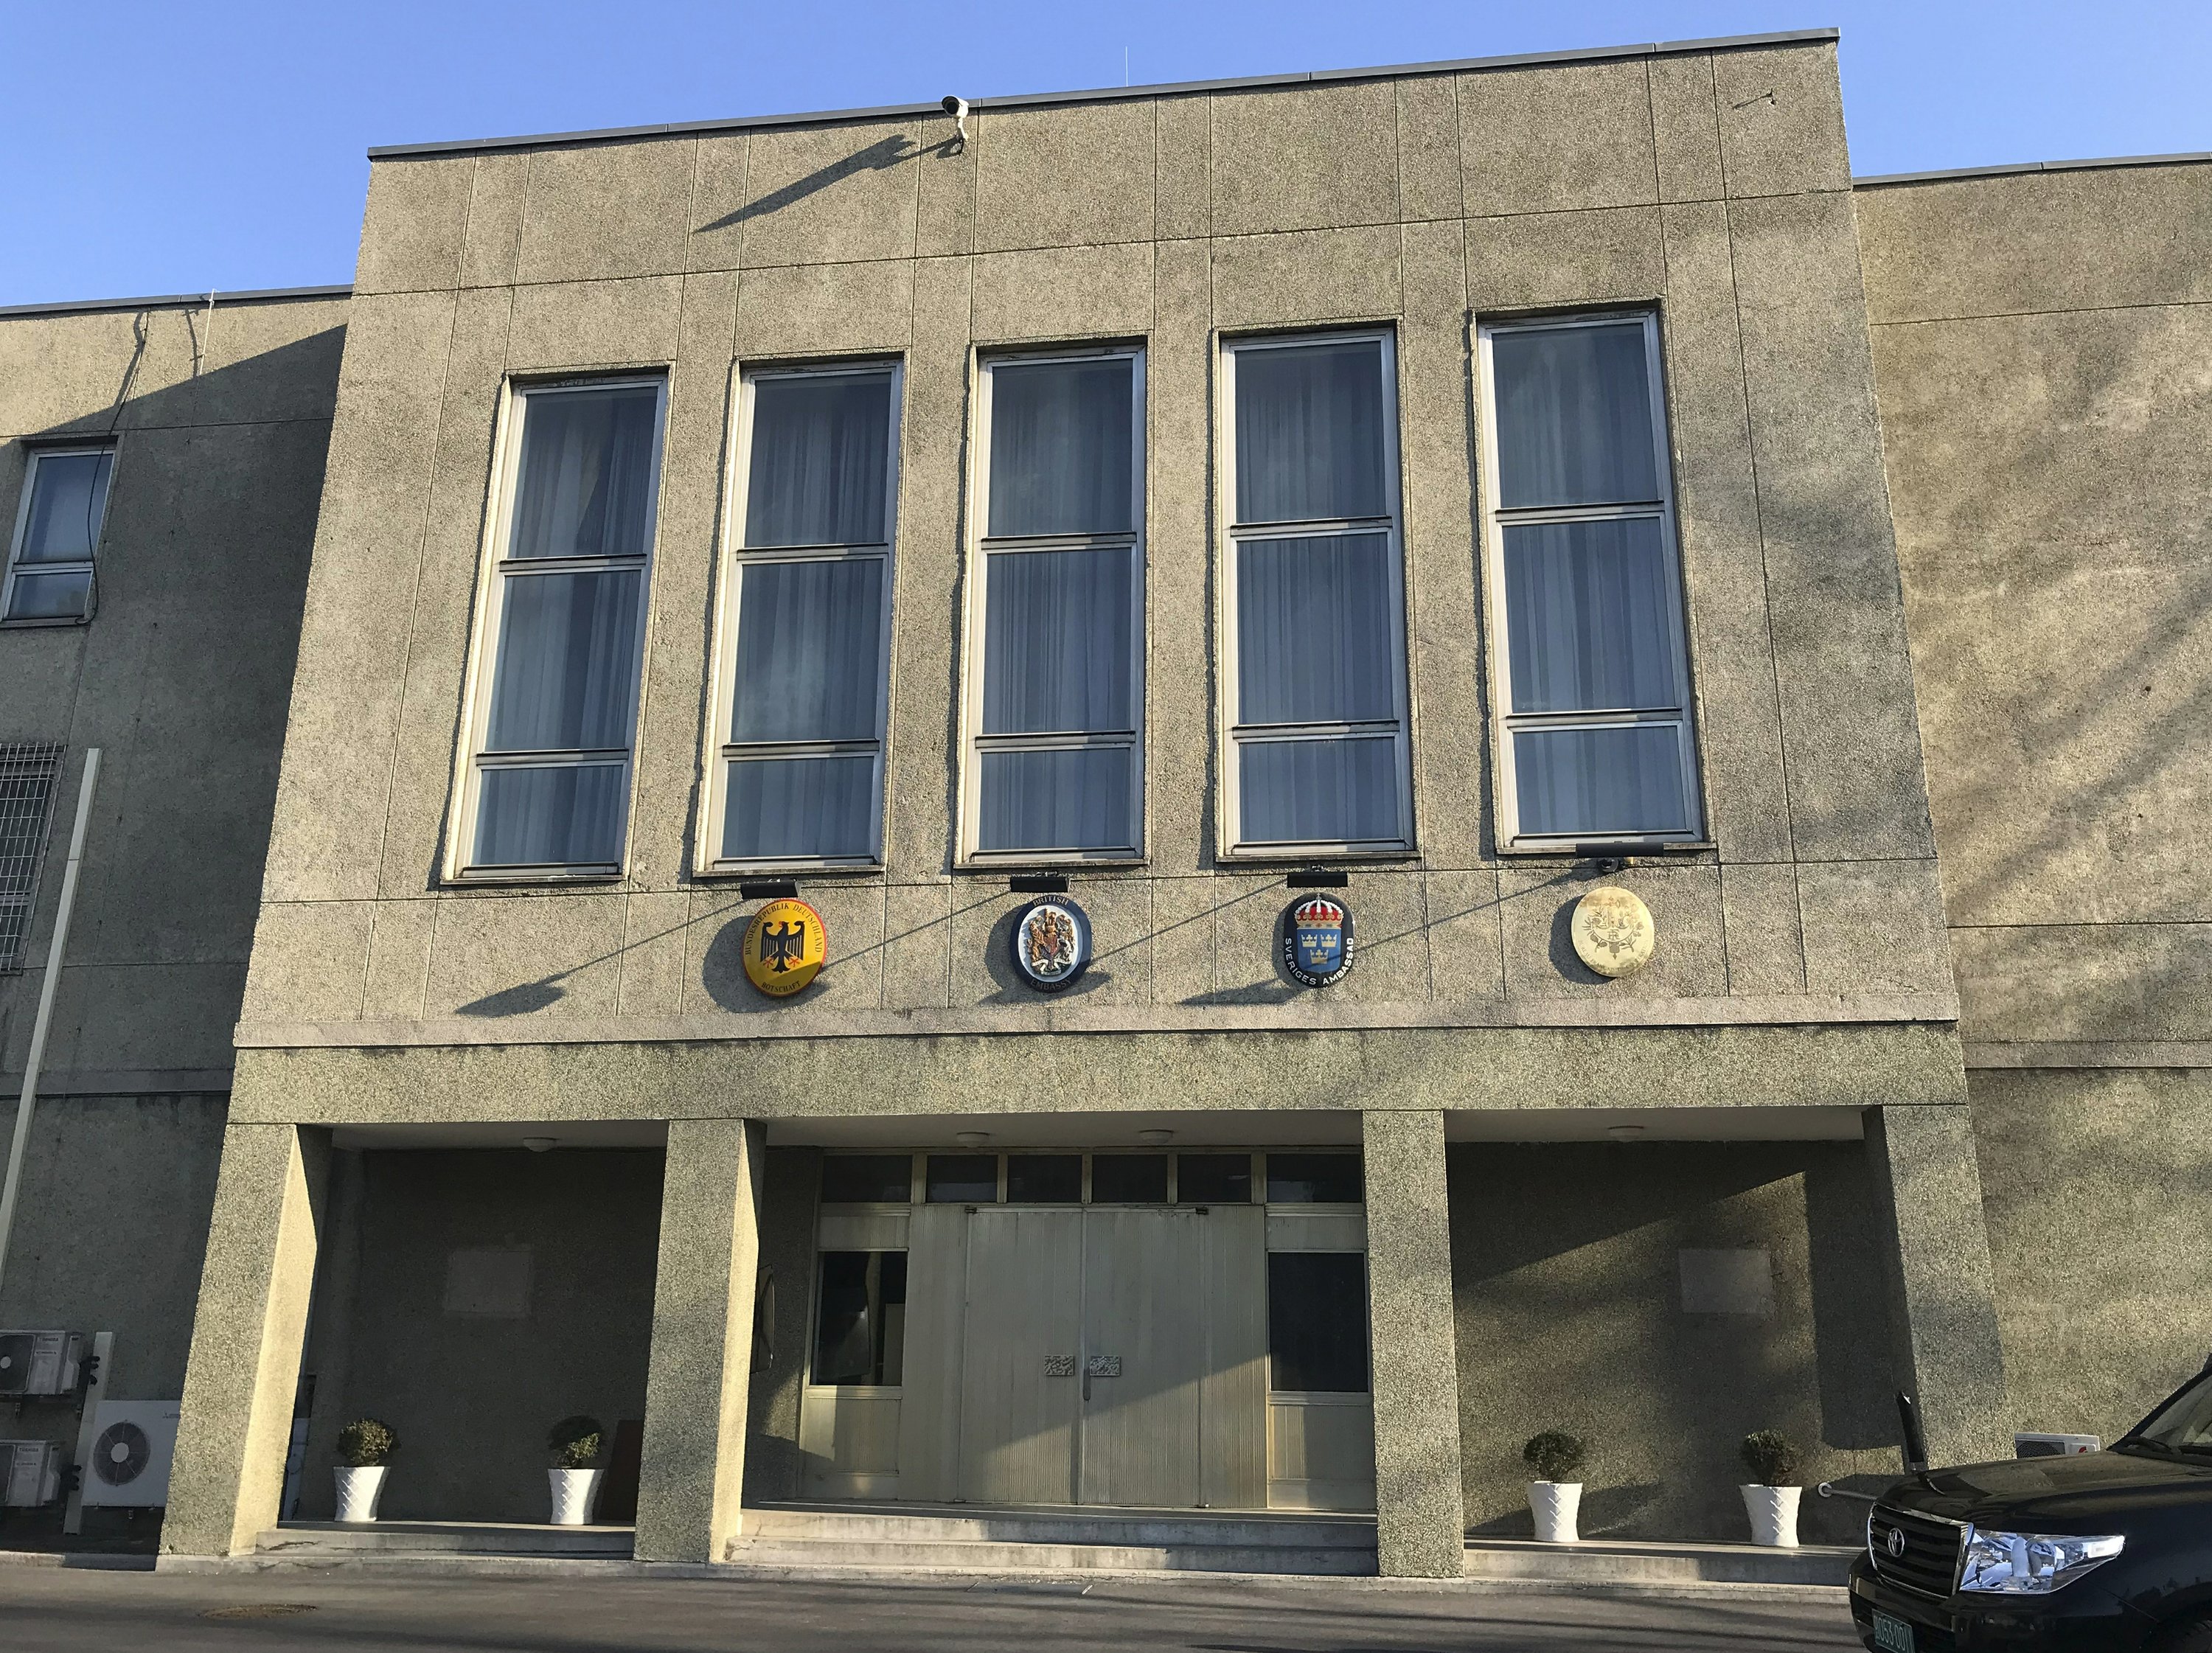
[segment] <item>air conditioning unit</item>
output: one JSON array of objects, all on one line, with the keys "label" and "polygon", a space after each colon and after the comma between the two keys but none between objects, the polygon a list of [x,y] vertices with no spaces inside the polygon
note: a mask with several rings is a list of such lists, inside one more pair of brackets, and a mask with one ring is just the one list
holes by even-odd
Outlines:
[{"label": "air conditioning unit", "polygon": [[63,1443],[50,1441],[0,1440],[0,1506],[35,1507],[52,1503],[58,1497],[64,1459]]},{"label": "air conditioning unit", "polygon": [[2093,1435],[2043,1432],[2015,1432],[2015,1458],[2024,1459],[2044,1456],[2072,1455],[2101,1450],[2101,1438]]},{"label": "air conditioning unit", "polygon": [[88,1507],[159,1507],[165,1506],[180,1409],[179,1401],[109,1401],[100,1403],[94,1419],[95,1437],[81,1478],[82,1501]]},{"label": "air conditioning unit", "polygon": [[46,1330],[0,1330],[0,1398],[54,1396],[71,1394],[76,1387],[83,1340],[82,1334]]}]

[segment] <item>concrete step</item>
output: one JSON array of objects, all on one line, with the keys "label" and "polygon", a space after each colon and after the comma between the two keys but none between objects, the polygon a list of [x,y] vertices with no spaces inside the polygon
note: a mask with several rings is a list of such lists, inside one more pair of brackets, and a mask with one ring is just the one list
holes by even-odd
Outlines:
[{"label": "concrete step", "polygon": [[897,1571],[924,1573],[1115,1571],[1176,1571],[1349,1576],[1370,1575],[1376,1571],[1374,1551],[1338,1547],[1294,1547],[1284,1545],[1053,1543],[883,1539],[854,1541],[813,1539],[739,1538],[730,1545],[725,1560],[747,1569]]},{"label": "concrete step", "polygon": [[1533,1541],[1485,1540],[1467,1546],[1463,1571],[1468,1578],[1492,1580],[1541,1580],[1589,1585],[1706,1583],[1843,1586],[1857,1547],[1814,1546],[1785,1549],[1739,1544],[1585,1541],[1573,1544],[1545,1544]]},{"label": "concrete step", "polygon": [[632,1553],[634,1529],[628,1526],[556,1527],[545,1524],[381,1520],[374,1522],[293,1522],[261,1533],[257,1541],[257,1553],[298,1559],[325,1557],[335,1559],[368,1555],[506,1555],[629,1559]]},{"label": "concrete step", "polygon": [[847,1544],[892,1542],[1051,1544],[1173,1548],[1201,1547],[1338,1549],[1373,1553],[1376,1539],[1372,1518],[1259,1515],[1218,1516],[1187,1511],[1103,1512],[1042,1508],[976,1511],[944,1506],[917,1506],[908,1509],[777,1505],[748,1509],[743,1521],[745,1541],[813,1541]]}]

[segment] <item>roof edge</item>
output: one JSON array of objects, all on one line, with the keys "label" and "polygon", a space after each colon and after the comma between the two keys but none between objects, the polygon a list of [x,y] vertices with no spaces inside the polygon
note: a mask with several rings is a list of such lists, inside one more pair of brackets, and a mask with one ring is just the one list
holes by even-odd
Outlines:
[{"label": "roof edge", "polygon": [[2055,172],[2093,170],[2212,162],[2212,151],[2156,155],[2046,161],[1856,177],[1850,181],[1854,189],[1881,188],[1903,185]]},{"label": "roof edge", "polygon": [[189,307],[350,297],[354,289],[349,284],[263,289],[218,290],[191,294],[52,302],[0,307],[0,319],[94,313]]},{"label": "roof edge", "polygon": [[[969,107],[975,112],[1125,100],[1193,94],[1469,71],[1835,41],[1840,38],[1839,29],[1825,28],[1338,70],[973,99]],[[512,149],[563,147],[644,138],[836,124],[916,116],[943,117],[942,106],[934,102],[769,115],[531,135],[378,146],[366,151],[371,161]]]}]

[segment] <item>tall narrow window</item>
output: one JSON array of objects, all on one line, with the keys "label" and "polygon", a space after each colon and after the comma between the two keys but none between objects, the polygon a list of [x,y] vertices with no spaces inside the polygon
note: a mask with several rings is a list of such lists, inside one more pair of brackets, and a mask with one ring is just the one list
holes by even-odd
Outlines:
[{"label": "tall narrow window", "polygon": [[1502,724],[1499,747],[1502,842],[1517,848],[1605,839],[1694,841],[1701,833],[1698,791],[1656,320],[1648,315],[1490,326],[1481,331],[1480,356],[1489,409],[1484,435],[1486,538]]},{"label": "tall narrow window", "polygon": [[623,857],[649,566],[653,538],[663,387],[658,380],[514,390],[507,422],[492,564],[482,615],[459,872],[607,876],[619,872]]},{"label": "tall narrow window", "polygon": [[1141,854],[1143,656],[1143,357],[1127,349],[985,362],[980,401],[981,539],[970,607],[967,716],[970,751],[963,779],[966,852],[975,859],[1055,857],[1132,860]]},{"label": "tall narrow window", "polygon": [[100,539],[114,457],[112,446],[32,449],[0,601],[0,618],[16,623],[76,623],[88,620],[93,612],[94,553]]},{"label": "tall narrow window", "polygon": [[741,485],[732,510],[720,631],[714,773],[702,841],[710,867],[808,864],[869,865],[879,858],[897,439],[898,369],[873,364],[866,368],[748,373],[740,383],[733,453],[741,455]]},{"label": "tall narrow window", "polygon": [[1224,347],[1224,389],[1231,430],[1224,497],[1230,525],[1223,593],[1228,657],[1224,675],[1229,757],[1224,774],[1231,853],[1395,853],[1411,847],[1411,812],[1393,350],[1387,334],[1237,341]]}]

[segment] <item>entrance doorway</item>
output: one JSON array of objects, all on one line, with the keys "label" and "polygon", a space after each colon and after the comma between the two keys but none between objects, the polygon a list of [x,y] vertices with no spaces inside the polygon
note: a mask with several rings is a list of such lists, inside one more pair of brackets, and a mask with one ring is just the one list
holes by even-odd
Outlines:
[{"label": "entrance doorway", "polygon": [[[1370,1507],[1363,1219],[1356,1155],[1204,1152],[833,1156],[824,1161],[813,1352],[799,1420],[808,1491],[818,1496],[945,1504],[1233,1510]],[[1346,1266],[1307,1280],[1316,1257]]]}]

